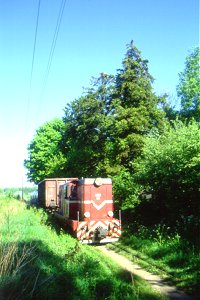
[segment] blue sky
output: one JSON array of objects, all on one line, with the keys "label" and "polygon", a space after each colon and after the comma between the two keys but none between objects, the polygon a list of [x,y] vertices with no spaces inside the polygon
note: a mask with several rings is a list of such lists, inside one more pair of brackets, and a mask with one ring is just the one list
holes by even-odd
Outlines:
[{"label": "blue sky", "polygon": [[11,186],[21,186],[22,180],[26,186],[26,179],[22,161],[27,157],[27,145],[33,137],[36,129],[45,122],[57,117],[62,117],[64,109],[67,103],[82,95],[83,87],[88,87],[92,76],[97,77],[102,72],[115,75],[120,66],[126,51],[126,44],[133,40],[136,46],[141,52],[142,57],[149,60],[149,72],[155,78],[154,87],[157,94],[168,92],[176,103],[176,86],[178,82],[178,73],[183,71],[185,58],[199,42],[199,0],[193,0],[92,0],[67,0],[46,87],[43,90],[43,84],[58,14],[62,0],[53,1],[41,0],[40,11],[33,69],[31,89],[30,88],[30,79],[38,1],[28,0],[8,1],[0,0],[0,137],[1,141],[0,156],[0,187]]}]

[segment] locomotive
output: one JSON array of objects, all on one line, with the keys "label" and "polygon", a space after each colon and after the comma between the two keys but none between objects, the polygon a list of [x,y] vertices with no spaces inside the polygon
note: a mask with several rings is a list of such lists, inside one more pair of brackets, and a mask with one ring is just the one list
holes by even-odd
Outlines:
[{"label": "locomotive", "polygon": [[49,209],[50,207],[54,212],[55,217],[61,221],[64,228],[68,228],[71,232],[80,242],[89,244],[96,243],[101,243],[114,242],[118,240],[121,234],[121,211],[119,211],[119,218],[114,218],[114,207],[112,193],[112,182],[110,178],[80,178],[82,179],[74,178],[55,178],[53,179],[46,179],[39,184],[38,189],[38,193],[39,205]]}]

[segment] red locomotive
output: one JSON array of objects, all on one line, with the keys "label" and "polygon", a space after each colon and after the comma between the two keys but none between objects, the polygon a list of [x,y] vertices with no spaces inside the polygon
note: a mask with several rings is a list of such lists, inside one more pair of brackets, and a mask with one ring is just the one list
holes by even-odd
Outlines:
[{"label": "red locomotive", "polygon": [[114,218],[114,210],[112,194],[112,181],[108,178],[86,178],[82,179],[67,179],[65,183],[60,185],[58,199],[59,197],[58,209],[55,213],[55,216],[60,219],[65,226],[71,229],[74,236],[83,243],[100,243],[113,242],[118,240],[121,234],[121,212],[119,212],[119,219]]}]

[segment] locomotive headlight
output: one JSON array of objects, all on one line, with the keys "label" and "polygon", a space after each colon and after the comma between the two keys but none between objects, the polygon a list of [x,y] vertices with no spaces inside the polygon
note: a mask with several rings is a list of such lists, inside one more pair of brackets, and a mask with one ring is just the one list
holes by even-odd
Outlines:
[{"label": "locomotive headlight", "polygon": [[108,211],[108,215],[109,217],[113,217],[113,212],[112,211]]},{"label": "locomotive headlight", "polygon": [[98,187],[100,187],[102,184],[102,179],[100,178],[96,178],[94,182],[94,184]]},{"label": "locomotive headlight", "polygon": [[85,212],[84,215],[84,217],[89,218],[90,216],[90,212]]},{"label": "locomotive headlight", "polygon": [[115,225],[113,228],[113,231],[114,233],[118,231],[118,229]]}]

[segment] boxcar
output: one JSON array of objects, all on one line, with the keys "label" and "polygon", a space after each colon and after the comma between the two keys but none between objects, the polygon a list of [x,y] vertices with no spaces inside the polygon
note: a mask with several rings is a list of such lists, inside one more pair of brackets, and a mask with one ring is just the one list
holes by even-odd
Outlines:
[{"label": "boxcar", "polygon": [[59,206],[59,194],[60,186],[68,182],[68,181],[74,179],[72,178],[46,178],[38,184],[38,205],[46,209],[57,209]]}]

